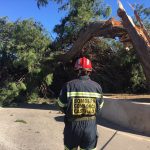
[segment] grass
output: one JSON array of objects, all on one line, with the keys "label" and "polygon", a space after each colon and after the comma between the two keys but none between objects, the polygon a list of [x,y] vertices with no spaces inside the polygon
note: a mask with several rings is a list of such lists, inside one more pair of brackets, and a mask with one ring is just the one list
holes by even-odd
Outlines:
[{"label": "grass", "polygon": [[18,122],[22,123],[27,124],[27,122],[23,120],[19,119],[18,119],[15,121],[13,122]]}]

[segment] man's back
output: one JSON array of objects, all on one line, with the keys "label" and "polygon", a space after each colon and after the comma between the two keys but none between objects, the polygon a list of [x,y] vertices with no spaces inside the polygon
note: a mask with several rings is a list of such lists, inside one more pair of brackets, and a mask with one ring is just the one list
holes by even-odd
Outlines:
[{"label": "man's back", "polygon": [[101,102],[102,98],[102,90],[99,84],[93,81],[88,77],[90,76],[80,76],[80,78],[71,81],[66,84],[67,94],[67,100],[68,105],[66,111],[66,117],[71,118],[71,117],[76,118],[80,117],[96,115],[96,112],[97,114],[99,110],[99,106]]},{"label": "man's back", "polygon": [[76,72],[77,70],[78,76],[79,78],[66,83],[61,90],[59,98],[57,102],[62,111],[65,113],[65,117],[64,122],[65,122],[64,135],[64,141],[65,149],[68,150],[76,149],[79,147],[78,146],[83,149],[93,150],[96,148],[98,135],[97,132],[96,119],[96,115],[99,111],[103,105],[102,92],[101,86],[97,83],[91,80],[89,76],[92,71],[92,65],[90,60],[84,57],[83,58],[79,58],[76,62],[75,67]]},{"label": "man's back", "polygon": [[67,84],[68,88],[68,92],[70,89],[70,91],[81,92],[94,92],[101,93],[102,91],[102,90],[99,84],[96,82],[92,80],[91,80],[89,76],[81,76],[77,79],[73,79],[75,80],[69,81]]}]

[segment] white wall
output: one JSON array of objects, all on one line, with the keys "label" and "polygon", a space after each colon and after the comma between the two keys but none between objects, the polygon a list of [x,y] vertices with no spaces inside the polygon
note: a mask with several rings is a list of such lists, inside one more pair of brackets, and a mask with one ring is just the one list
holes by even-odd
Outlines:
[{"label": "white wall", "polygon": [[135,102],[128,100],[124,100],[114,99],[104,98],[105,104],[104,102],[104,106],[102,110],[102,117],[113,122],[122,126],[127,127],[136,131],[148,134],[149,136],[150,134],[150,103],[145,103]]}]

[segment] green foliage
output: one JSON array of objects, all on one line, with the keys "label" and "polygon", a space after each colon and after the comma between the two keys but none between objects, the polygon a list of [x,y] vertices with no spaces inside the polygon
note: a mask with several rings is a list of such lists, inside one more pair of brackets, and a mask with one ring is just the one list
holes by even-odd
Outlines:
[{"label": "green foliage", "polygon": [[[92,60],[95,71],[92,76],[93,79],[101,83],[105,92],[146,92],[146,84],[144,74],[139,62],[137,58],[135,50],[131,49],[130,51],[126,51],[125,47],[117,41],[112,40],[108,39],[100,39],[100,41],[90,46],[87,43],[87,50],[84,54]],[[64,10],[68,12],[67,16],[62,19],[61,24],[55,26],[54,31],[58,36],[52,45],[58,50],[69,50],[74,42],[78,38],[78,34],[80,30],[86,28],[86,26],[89,22],[98,20],[103,18],[107,18],[111,13],[111,8],[104,3],[100,0],[75,0],[61,1],[53,0],[59,4],[62,2],[59,10]],[[74,76],[70,68],[66,65],[63,67],[65,68],[62,72],[62,69],[57,69],[57,73],[55,73],[54,80],[55,86],[53,86],[54,91],[59,91],[59,87],[56,88],[57,84],[61,84],[62,80],[66,81],[70,79],[70,78]],[[144,23],[148,30],[150,29],[149,22],[149,8],[144,8],[143,5],[136,5],[136,9],[144,21]],[[67,74],[68,69],[71,75]]]},{"label": "green foliage", "polygon": [[106,18],[110,15],[111,11],[110,7],[108,6],[100,0],[72,0],[68,1],[68,12],[67,16],[62,19],[61,24],[55,26],[54,31],[55,32],[57,33],[58,37],[57,39],[56,37],[56,43],[55,45],[57,49],[66,49],[64,50],[70,49],[70,48],[74,42],[78,37],[78,35],[79,31],[89,23],[93,21],[96,21],[102,18]]},{"label": "green foliage", "polygon": [[14,82],[10,82],[7,86],[6,88],[2,88],[0,91],[0,95],[1,95],[0,99],[0,103],[2,106],[6,106],[10,104],[14,99],[15,98],[19,95],[21,91],[25,91],[26,89],[26,85],[22,82],[17,82],[19,83]]},{"label": "green foliage", "polygon": [[135,8],[142,19],[143,20],[150,20],[150,7],[146,7],[145,9],[144,5],[137,4],[135,7]]},{"label": "green foliage", "polygon": [[56,25],[54,29],[54,32],[56,32],[58,36],[53,44],[54,48],[58,50],[69,50],[75,40],[77,39],[79,31],[90,22],[100,20],[100,19],[109,17],[111,13],[111,8],[104,3],[103,0],[66,0],[68,1],[58,0],[36,0],[39,7],[40,6],[45,6],[49,3],[47,2],[51,1],[55,2],[60,5],[59,10],[65,10],[67,15],[62,19],[61,24]]},{"label": "green foliage", "polygon": [[26,69],[30,72],[37,70],[39,71],[40,62],[42,59],[46,49],[50,43],[50,40],[44,30],[40,24],[35,22],[31,19],[22,21],[17,21],[13,23],[7,22],[6,18],[2,18],[0,22],[0,26],[2,30],[2,35],[0,35],[0,39],[1,47],[0,51],[1,57],[1,63],[5,62],[3,68],[5,68],[7,64],[7,62],[16,67],[16,68],[20,66],[25,69]]},{"label": "green foliage", "polygon": [[47,86],[51,85],[53,81],[53,74],[49,74],[45,77],[45,81],[47,85]]},{"label": "green foliage", "polygon": [[[54,29],[58,36],[53,43],[49,37],[48,34],[40,23],[36,22],[32,19],[22,20],[18,20],[14,22],[10,22],[7,17],[0,18],[0,69],[0,103],[4,106],[8,105],[15,101],[19,102],[26,101],[33,103],[40,97],[46,98],[58,95],[61,88],[64,83],[74,78],[75,74],[73,68],[75,59],[65,64],[58,63],[55,58],[59,55],[70,49],[77,38],[80,30],[84,30],[90,21],[96,21],[100,19],[107,18],[111,12],[111,8],[105,4],[102,0],[70,0],[66,1],[60,0],[51,0],[59,4],[60,6],[59,10],[65,10],[68,14],[62,19],[61,24],[56,25]],[[135,50],[126,51],[124,46],[117,41],[108,39],[99,38],[96,43],[90,44],[94,41],[85,44],[88,50],[82,53],[93,61],[94,71],[91,78],[102,84],[104,92],[139,92],[146,92],[147,90],[144,73],[140,64],[137,58]],[[150,29],[149,18],[149,8],[144,8],[143,6],[137,5],[137,9],[140,14],[147,28]],[[39,7],[42,6],[46,6],[50,0],[40,0],[36,0]]]},{"label": "green foliage", "polygon": [[22,82],[21,81],[18,85],[18,89],[20,90],[24,90],[25,92],[26,88],[26,87],[24,83]]},{"label": "green foliage", "polygon": [[127,51],[123,45],[123,44],[118,41],[112,40],[113,39],[108,39],[98,38],[96,42],[96,43],[91,42],[87,45],[88,49],[85,51],[83,55],[86,56],[91,59],[91,60],[93,64],[94,70],[92,74],[92,79],[96,81],[102,85],[103,89],[104,92],[123,93],[138,93],[147,92],[147,87],[145,77],[141,66],[136,55],[136,51],[134,49],[130,49],[130,51]]},{"label": "green foliage", "polygon": [[27,100],[29,103],[33,103],[36,102],[36,101],[39,96],[38,91],[32,91],[28,97]]},{"label": "green foliage", "polygon": [[40,7],[41,6],[46,6],[48,4],[48,0],[35,0],[37,1],[37,5],[39,9]]},{"label": "green foliage", "polygon": [[[135,8],[143,22],[149,34],[150,34],[150,7],[144,7],[144,5],[137,4],[135,7]],[[134,20],[137,24],[137,21],[134,17]]]},{"label": "green foliage", "polygon": [[[1,89],[0,94],[2,96],[1,100],[2,104],[6,105],[10,103],[15,99],[19,99],[20,98],[25,100],[30,99],[35,99],[35,95],[39,95],[40,90],[36,90],[36,93],[33,89],[39,89],[45,77],[52,69],[45,71],[44,72],[45,68],[51,68],[50,66],[48,67],[44,66],[43,63],[47,62],[50,57],[51,50],[48,48],[51,42],[50,38],[49,38],[47,33],[40,23],[36,22],[31,19],[20,21],[22,20],[18,20],[14,22],[9,22],[7,17],[0,18],[0,26],[1,30],[0,39],[0,80],[2,81],[0,84]],[[32,93],[32,89],[34,92]]]},{"label": "green foliage", "polygon": [[131,75],[132,91],[135,92],[139,92],[137,93],[145,91],[147,87],[146,86],[146,79],[143,72],[142,68],[140,64],[135,64],[132,66]]}]

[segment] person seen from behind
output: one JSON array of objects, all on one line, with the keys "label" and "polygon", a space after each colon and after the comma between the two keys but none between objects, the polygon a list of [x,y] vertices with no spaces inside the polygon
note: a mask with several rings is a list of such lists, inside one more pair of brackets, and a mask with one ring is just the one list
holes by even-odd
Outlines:
[{"label": "person seen from behind", "polygon": [[65,115],[64,120],[65,124],[64,133],[64,144],[65,150],[76,150],[80,147],[80,150],[96,150],[97,143],[98,137],[96,121],[96,116],[100,111],[102,107],[104,102],[102,96],[102,89],[100,85],[92,80],[89,77],[92,71],[92,65],[90,60],[85,57],[82,57],[77,60],[75,64],[75,70],[77,71],[78,77],[78,78],[65,83],[61,90],[59,98],[57,102],[57,103],[61,110]]}]

